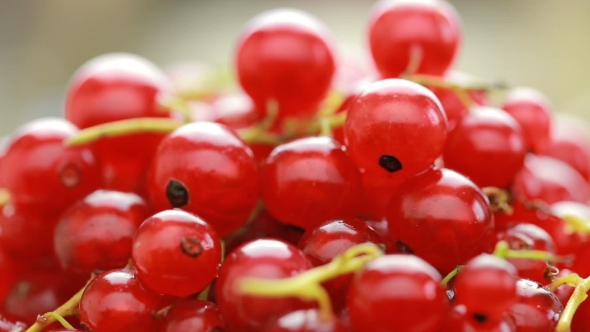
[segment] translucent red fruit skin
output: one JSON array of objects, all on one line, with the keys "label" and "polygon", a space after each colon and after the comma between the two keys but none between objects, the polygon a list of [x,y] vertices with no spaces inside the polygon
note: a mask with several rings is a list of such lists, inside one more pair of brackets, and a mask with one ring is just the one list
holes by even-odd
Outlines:
[{"label": "translucent red fruit skin", "polygon": [[517,198],[527,201],[532,201],[539,200],[551,204],[562,201],[574,201],[584,203],[590,202],[590,187],[581,174],[567,164],[557,159],[545,156],[537,156],[530,154],[526,156],[524,166],[515,176],[512,186],[512,191]]},{"label": "translucent red fruit skin", "polygon": [[396,0],[382,0],[375,5],[369,17],[369,29],[368,34],[370,50],[377,68],[383,77],[390,78],[396,78],[410,67],[411,61],[416,61],[417,68],[416,72],[421,74],[442,75],[450,67],[458,52],[461,41],[461,23],[459,17],[452,6],[445,1],[436,0],[415,2]]},{"label": "translucent red fruit skin", "polygon": [[132,258],[139,279],[143,285],[157,293],[181,297],[185,297],[202,291],[215,278],[221,259],[221,242],[213,228],[207,223],[195,215],[179,210],[167,210],[154,215],[143,222],[137,231],[133,240]]},{"label": "translucent red fruit skin", "polygon": [[220,268],[215,288],[218,305],[228,331],[236,331],[249,332],[260,331],[269,322],[295,310],[306,309],[314,306],[314,302],[305,302],[293,297],[282,297],[272,298],[241,294],[237,288],[237,283],[241,278],[248,277],[277,279],[291,277],[312,268],[312,264],[298,248],[282,241],[271,239],[260,239],[242,245],[229,254]]},{"label": "translucent red fruit skin", "polygon": [[448,169],[431,169],[408,180],[399,188],[389,205],[387,217],[392,238],[400,241],[415,254],[430,263],[443,274],[447,274],[458,265],[464,264],[470,259],[482,253],[491,251],[494,224],[488,200],[481,190],[472,182],[460,174]]},{"label": "translucent red fruit skin", "polygon": [[475,319],[465,311],[465,306],[461,305],[456,305],[451,308],[444,317],[443,322],[439,331],[452,331],[475,332],[513,332],[518,331],[511,318],[506,316],[499,321],[495,321],[480,322]]},{"label": "translucent red fruit skin", "polygon": [[150,209],[142,198],[134,194],[102,190],[98,190],[76,203],[66,211],[59,221],[54,234],[54,247],[57,259],[63,269],[72,271],[89,273],[96,270],[102,271],[124,267],[131,256],[132,241],[138,227],[149,215]]},{"label": "translucent red fruit skin", "polygon": [[501,322],[507,309],[516,302],[517,296],[516,281],[517,283],[516,269],[509,263],[502,259],[492,255],[482,254],[469,261],[463,270],[458,274],[454,283],[455,291],[454,303],[464,305],[466,309],[466,315],[469,316],[479,315],[485,317],[484,323],[488,323],[497,324]]},{"label": "translucent red fruit skin", "polygon": [[525,138],[527,149],[537,153],[545,149],[550,140],[551,130],[551,105],[544,95],[534,89],[528,88],[515,88],[507,96],[501,108],[511,115],[521,126]]},{"label": "translucent red fruit skin", "polygon": [[437,331],[447,308],[446,297],[444,290],[440,284],[441,276],[435,269],[423,260],[415,256],[409,255],[387,255],[378,258],[366,265],[364,269],[356,276],[349,290],[348,309],[351,323],[355,330],[380,332],[393,331],[415,331],[419,332],[432,331]]},{"label": "translucent red fruit skin", "polygon": [[537,332],[544,331],[553,332],[563,308],[558,298],[550,290],[535,282],[521,278],[517,282],[517,292],[518,296],[517,301],[508,311],[508,315],[512,318],[516,326],[518,332]]},{"label": "translucent red fruit skin", "polygon": [[158,307],[160,296],[147,290],[141,285],[134,272],[129,270],[111,270],[98,276],[90,282],[84,292],[80,301],[80,320],[89,330],[98,332],[103,331],[121,332],[136,331],[149,331],[155,323],[152,313],[160,309]]},{"label": "translucent red fruit skin", "polygon": [[344,147],[334,140],[327,137],[307,137],[280,145],[270,154],[262,170],[262,178],[261,195],[266,207],[272,215],[282,222],[300,227],[304,229],[310,229],[323,222],[330,219],[353,217],[357,214],[360,195],[360,175],[347,153]]},{"label": "translucent red fruit skin", "polygon": [[304,117],[313,114],[327,93],[335,71],[335,62],[329,33],[324,24],[309,14],[295,9],[277,9],[261,13],[246,24],[238,39],[235,55],[235,63],[239,82],[246,93],[251,96],[260,111],[266,111],[269,100],[274,100],[278,103],[280,117],[289,116]]},{"label": "translucent red fruit skin", "polygon": [[15,131],[11,138],[2,162],[2,171],[9,176],[4,176],[4,187],[9,190],[13,202],[20,204],[35,205],[38,211],[42,210],[49,213],[59,213],[75,201],[95,190],[102,184],[99,167],[91,150],[87,148],[73,148],[64,146],[64,140],[76,135],[78,129],[68,121],[56,118],[44,118],[27,123]]},{"label": "translucent red fruit skin", "polygon": [[72,77],[67,93],[66,100],[65,117],[81,129],[113,121],[139,117],[169,117],[168,113],[162,111],[158,103],[159,94],[167,92],[171,89],[170,83],[163,72],[148,60],[136,55],[125,53],[112,53],[95,57],[83,65]]},{"label": "translucent red fruit skin", "polygon": [[[362,173],[381,181],[385,180],[394,181],[408,177],[431,166],[442,153],[446,142],[447,134],[447,120],[441,105],[431,91],[420,85],[409,81],[397,79],[387,79],[370,84],[352,103],[348,111],[348,115],[344,126],[345,134],[345,142],[351,157]],[[395,157],[402,166],[388,169],[381,165],[383,156]]]},{"label": "translucent red fruit skin", "polygon": [[269,324],[264,330],[266,332],[345,332],[349,331],[337,318],[327,319],[323,318],[317,309],[309,309],[307,310],[300,310],[291,312],[280,318],[275,322]]},{"label": "translucent red fruit skin", "polygon": [[59,218],[57,214],[39,212],[35,210],[35,206],[23,205],[11,205],[0,207],[0,227],[2,231],[0,233],[0,248],[14,258],[32,263],[53,256],[53,233]]},{"label": "translucent red fruit skin", "polygon": [[490,186],[503,188],[509,185],[518,171],[522,168],[526,153],[525,141],[519,125],[512,117],[501,110],[491,107],[480,107],[473,110],[461,120],[449,135],[446,147],[443,155],[445,167],[452,169],[468,177],[480,187]]},{"label": "translucent red fruit skin", "polygon": [[175,332],[196,331],[219,332],[223,331],[224,325],[218,310],[217,306],[213,303],[206,301],[194,299],[191,299],[180,302],[167,311],[159,326],[158,331],[163,332]]},{"label": "translucent red fruit skin", "polygon": [[[246,222],[258,199],[258,168],[251,151],[241,139],[223,125],[210,122],[195,122],[178,128],[163,140],[159,146],[151,166],[149,181],[149,191],[151,202],[156,210],[163,210],[176,207],[198,215],[215,228],[219,236],[225,236],[236,230]],[[182,190],[174,192],[167,190],[174,181]],[[168,199],[172,193],[176,199],[173,203]]]}]

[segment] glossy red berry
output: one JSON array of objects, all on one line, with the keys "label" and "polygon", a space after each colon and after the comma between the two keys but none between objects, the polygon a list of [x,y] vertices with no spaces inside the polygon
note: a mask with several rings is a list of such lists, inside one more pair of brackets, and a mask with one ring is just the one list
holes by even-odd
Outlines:
[{"label": "glossy red berry", "polygon": [[28,123],[16,130],[11,137],[7,150],[2,162],[3,166],[5,188],[10,192],[12,201],[18,204],[35,205],[35,210],[50,213],[60,213],[72,203],[99,188],[102,183],[99,167],[91,150],[87,148],[74,148],[65,146],[63,141],[77,134],[78,129],[68,121],[56,118],[45,118]]},{"label": "glossy red berry", "polygon": [[468,177],[480,187],[490,186],[503,188],[509,185],[518,171],[522,168],[526,153],[525,141],[519,125],[512,117],[501,110],[491,107],[480,107],[473,110],[460,121],[452,132],[450,132],[443,156],[445,167],[452,169]]},{"label": "glossy red berry", "polygon": [[549,204],[555,203],[561,201],[575,201],[585,203],[590,201],[590,187],[581,174],[567,164],[559,160],[549,157],[529,154],[525,159],[524,167],[516,174],[512,187],[512,191],[516,197],[525,201],[532,201],[539,200]]},{"label": "glossy red berry", "polygon": [[195,122],[178,128],[163,140],[159,146],[151,168],[149,180],[149,190],[151,201],[155,209],[160,211],[172,208],[181,208],[202,218],[214,228],[220,236],[228,235],[244,224],[254,208],[258,199],[258,169],[252,153],[243,141],[225,126],[210,122]]},{"label": "glossy red berry", "polygon": [[165,316],[160,323],[158,330],[160,332],[178,332],[195,331],[218,332],[224,331],[224,324],[219,313],[217,306],[213,303],[206,301],[194,299],[191,299],[180,302],[167,311]]},{"label": "glossy red berry", "polygon": [[112,53],[99,56],[88,61],[76,72],[72,78],[67,92],[65,114],[66,118],[81,129],[113,121],[139,117],[169,117],[167,113],[163,112],[158,102],[159,95],[171,91],[171,85],[164,73],[148,60],[136,55],[124,53]]},{"label": "glossy red berry", "polygon": [[545,331],[549,332],[554,331],[556,325],[563,308],[557,297],[548,289],[537,283],[526,279],[519,279],[517,282],[517,289],[518,297],[517,302],[509,309],[508,314],[513,320],[519,332],[532,332]]},{"label": "glossy red berry", "polygon": [[502,106],[502,108],[514,118],[521,125],[526,142],[527,149],[537,152],[544,150],[549,142],[551,134],[551,105],[544,95],[534,89],[528,88],[516,88],[508,94]]},{"label": "glossy red berry", "polygon": [[470,315],[468,314],[464,305],[455,305],[447,312],[444,318],[439,331],[444,332],[448,331],[479,332],[516,332],[518,330],[513,321],[509,316],[504,316],[500,321],[484,322],[483,323],[476,320]]},{"label": "glossy red berry", "polygon": [[395,194],[389,205],[387,217],[390,232],[392,237],[403,244],[405,251],[409,251],[424,259],[444,274],[450,273],[457,265],[463,265],[470,259],[480,254],[491,250],[493,233],[493,220],[488,199],[479,187],[465,177],[453,171],[446,169],[430,169],[412,178],[404,183]]},{"label": "glossy red berry", "polygon": [[277,279],[291,277],[312,268],[312,264],[297,247],[278,240],[268,239],[260,239],[245,244],[237,248],[227,256],[219,271],[218,278],[216,282],[216,292],[219,308],[227,328],[230,331],[252,332],[261,330],[268,322],[276,319],[290,312],[313,307],[315,302],[305,302],[293,297],[281,297],[273,298],[242,294],[237,288],[237,283],[241,278],[248,277]]},{"label": "glossy red berry", "polygon": [[503,259],[487,254],[482,254],[470,260],[464,268],[458,274],[454,283],[455,294],[454,303],[465,306],[466,313],[473,321],[474,325],[480,325],[484,326],[490,324],[496,325],[501,322],[507,310],[516,302],[517,296],[517,290],[516,285],[517,279],[516,275],[517,271],[512,265]]},{"label": "glossy red berry", "polygon": [[447,308],[445,291],[440,284],[441,276],[433,267],[418,257],[409,255],[387,255],[378,258],[367,264],[363,270],[355,278],[349,290],[348,305],[348,311],[352,325],[357,331],[372,331],[376,332],[397,331],[415,331],[419,332],[432,331],[437,331]]},{"label": "glossy red berry", "polygon": [[275,322],[269,324],[264,330],[266,332],[345,332],[349,331],[337,318],[327,319],[322,317],[320,313],[317,309],[309,309],[307,310],[300,310],[291,312],[280,318]]},{"label": "glossy red berry", "polygon": [[124,267],[131,257],[132,241],[139,225],[149,216],[150,210],[148,206],[142,198],[134,194],[111,191],[99,190],[73,205],[61,218],[56,228],[54,236],[54,247],[57,259],[63,269],[72,271],[89,273],[96,270],[101,271]]},{"label": "glossy red berry", "polygon": [[361,172],[383,181],[397,181],[411,176],[433,165],[434,161],[442,154],[447,138],[447,120],[441,105],[431,91],[420,85],[409,81],[397,79],[387,79],[370,84],[354,101],[349,109],[345,125],[345,141],[351,157]]},{"label": "glossy red berry", "polygon": [[[543,229],[533,224],[524,223],[520,223],[508,229],[500,239],[506,241],[512,250],[538,250],[547,252],[554,255],[556,251],[554,242],[550,235]],[[528,279],[543,284],[548,282],[545,277],[545,273],[547,266],[547,262],[541,260],[519,259],[512,258],[507,260],[517,269],[519,278]]]},{"label": "glossy red berry", "polygon": [[236,47],[235,62],[238,79],[245,92],[252,97],[259,110],[266,110],[268,101],[277,101],[281,117],[307,117],[315,112],[319,103],[323,100],[327,93],[335,71],[335,64],[330,33],[323,23],[309,14],[295,9],[277,9],[264,12],[253,18],[242,30]]},{"label": "glossy red berry", "polygon": [[307,137],[280,145],[269,155],[262,170],[262,182],[261,195],[267,209],[279,221],[305,229],[310,229],[327,220],[338,218],[348,218],[353,217],[357,214],[360,194],[360,175],[347,153],[344,147],[334,140],[327,137]]},{"label": "glossy red berry", "polygon": [[139,279],[143,285],[159,294],[171,295],[181,297],[185,297],[203,291],[210,282],[215,278],[221,259],[221,244],[219,238],[213,228],[207,223],[195,215],[179,210],[167,210],[150,217],[141,224],[133,240],[132,258]]},{"label": "glossy red berry", "polygon": [[160,296],[147,290],[141,285],[134,272],[129,270],[111,270],[98,276],[90,282],[84,292],[80,301],[80,319],[83,326],[92,331],[110,331],[114,332],[143,331],[148,331],[155,322],[152,314],[162,308],[158,307]]},{"label": "glossy red berry", "polygon": [[443,0],[433,0],[416,2],[397,0],[382,0],[375,5],[370,15],[368,35],[370,50],[377,68],[384,78],[395,78],[410,68],[415,61],[416,73],[438,75],[442,75],[450,67],[458,52],[461,42],[462,36],[460,19],[455,10],[449,3]]}]

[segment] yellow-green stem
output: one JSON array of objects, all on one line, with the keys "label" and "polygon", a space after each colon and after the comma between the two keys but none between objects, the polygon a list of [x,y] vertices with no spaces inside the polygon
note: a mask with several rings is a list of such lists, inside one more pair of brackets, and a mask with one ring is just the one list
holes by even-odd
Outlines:
[{"label": "yellow-green stem", "polygon": [[162,118],[133,118],[135,119],[122,120],[103,124],[87,128],[80,131],[76,135],[65,142],[66,145],[73,146],[89,144],[102,138],[122,136],[138,133],[170,133],[183,125],[183,122],[177,120]]},{"label": "yellow-green stem", "polygon": [[559,285],[568,284],[576,287],[574,291],[561,314],[555,330],[557,332],[571,332],[571,325],[574,315],[580,304],[588,298],[587,294],[590,289],[590,278],[582,279],[576,274],[572,274],[559,279],[551,285],[552,290],[556,289]]},{"label": "yellow-green stem", "polygon": [[514,250],[510,249],[508,243],[505,241],[499,241],[496,245],[495,249],[493,254],[498,257],[505,259],[525,259],[532,260],[547,261],[554,262],[558,260],[554,254],[545,251],[535,250]]},{"label": "yellow-green stem", "polygon": [[442,287],[446,287],[450,281],[451,280],[465,267],[462,265],[458,265],[457,267],[453,269],[450,273],[445,276],[441,282]]},{"label": "yellow-green stem", "polygon": [[586,235],[590,234],[590,221],[584,218],[578,216],[570,215],[566,215],[561,218],[567,222],[567,231],[570,233],[577,233],[582,235]]},{"label": "yellow-green stem", "polygon": [[3,188],[0,188],[0,208],[4,206],[9,204],[11,200],[10,194],[8,190]]},{"label": "yellow-green stem", "polygon": [[[53,323],[61,318],[73,315],[77,312],[80,300],[84,291],[86,287],[84,287],[74,295],[66,302],[58,308],[52,312],[46,313],[41,316],[45,318],[38,318],[36,323],[30,327],[24,332],[38,332],[43,330],[44,328]],[[73,329],[70,324],[70,328],[64,325],[67,329]]]}]

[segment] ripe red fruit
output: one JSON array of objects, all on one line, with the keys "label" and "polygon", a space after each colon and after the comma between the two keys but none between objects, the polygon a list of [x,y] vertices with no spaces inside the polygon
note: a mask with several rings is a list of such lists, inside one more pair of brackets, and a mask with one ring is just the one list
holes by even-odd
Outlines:
[{"label": "ripe red fruit", "polygon": [[289,313],[280,318],[275,322],[269,324],[264,330],[266,332],[345,332],[349,331],[337,318],[328,319],[324,319],[317,309],[309,309],[307,310],[300,310]]},{"label": "ripe red fruit", "polygon": [[517,283],[516,269],[509,263],[503,259],[487,254],[482,254],[470,260],[457,276],[454,283],[455,291],[454,303],[464,305],[466,310],[466,315],[470,317],[476,325],[497,324],[501,322],[506,311],[516,302],[517,296],[516,281]]},{"label": "ripe red fruit", "polygon": [[160,211],[172,208],[181,208],[202,218],[214,228],[220,236],[228,235],[244,224],[254,208],[258,199],[258,169],[251,150],[238,136],[223,125],[210,122],[195,122],[183,126],[174,131],[161,142],[151,167],[149,179],[149,191],[151,202],[156,210]]},{"label": "ripe red fruit", "polygon": [[133,237],[139,226],[149,215],[149,208],[143,199],[135,194],[100,190],[89,195],[75,204],[61,217],[54,234],[54,247],[57,259],[63,269],[72,271],[89,273],[96,270],[103,271],[124,267],[131,256],[132,243]]},{"label": "ripe red fruit", "polygon": [[158,331],[163,332],[177,332],[196,331],[219,332],[224,331],[224,324],[220,316],[217,306],[213,303],[195,299],[189,299],[176,304],[166,312],[165,316],[161,321],[159,325]]},{"label": "ripe red fruit", "polygon": [[518,297],[517,302],[509,309],[508,314],[513,320],[518,328],[518,332],[554,331],[556,325],[563,308],[559,300],[550,290],[535,282],[520,278],[517,282],[517,289]]},{"label": "ripe red fruit", "polygon": [[544,95],[534,89],[528,88],[516,88],[508,94],[502,106],[502,108],[514,118],[521,126],[525,138],[527,149],[537,153],[544,150],[549,142],[551,133],[551,105]]},{"label": "ripe red fruit", "polygon": [[246,93],[251,96],[260,111],[266,111],[268,101],[275,100],[278,104],[280,117],[290,116],[299,117],[311,116],[316,110],[318,105],[326,96],[335,71],[335,63],[329,31],[325,25],[310,14],[294,9],[278,9],[261,13],[248,22],[240,34],[235,53],[235,63],[240,84]]},{"label": "ripe red fruit", "polygon": [[538,200],[551,204],[561,201],[575,201],[585,203],[590,201],[590,187],[583,177],[573,168],[560,160],[544,156],[537,156],[530,154],[525,158],[524,166],[515,176],[512,188],[515,197],[528,202]]},{"label": "ripe red fruit", "polygon": [[327,137],[307,137],[277,146],[267,159],[262,171],[262,186],[261,195],[266,207],[272,215],[282,222],[305,229],[310,229],[327,220],[338,218],[344,218],[353,217],[357,214],[360,195],[360,174],[350,159],[344,147],[334,140]]},{"label": "ripe red fruit", "polygon": [[470,114],[466,115],[449,135],[446,147],[443,155],[445,167],[452,169],[468,177],[480,187],[490,186],[503,188],[509,185],[518,171],[522,168],[526,154],[524,138],[519,125],[512,117],[501,110],[491,107],[481,107],[472,110]]},{"label": "ripe red fruit", "polygon": [[2,162],[2,171],[5,175],[4,180],[5,187],[10,193],[12,201],[18,204],[35,205],[35,209],[47,213],[60,213],[76,200],[99,188],[102,183],[100,175],[100,170],[92,152],[87,148],[73,148],[64,146],[64,141],[77,133],[78,129],[68,121],[56,118],[44,118],[27,123],[15,131],[11,138]]},{"label": "ripe red fruit", "polygon": [[154,215],[143,222],[137,231],[133,240],[132,258],[139,279],[144,286],[159,294],[171,295],[181,297],[185,297],[203,291],[210,282],[215,278],[221,259],[221,244],[218,236],[211,226],[195,215],[179,210],[167,210]]},{"label": "ripe red fruit", "polygon": [[352,325],[357,331],[372,331],[376,332],[397,331],[415,331],[420,332],[437,331],[447,307],[446,295],[441,285],[441,276],[433,267],[418,257],[409,255],[386,255],[371,261],[355,278],[349,290],[348,305],[348,311]]},{"label": "ripe red fruit", "polygon": [[443,274],[447,274],[457,266],[464,264],[470,259],[482,253],[491,251],[493,236],[493,220],[488,199],[481,190],[472,182],[458,173],[447,169],[431,169],[409,179],[398,189],[389,205],[387,217],[390,232],[392,237],[404,246],[406,251],[410,251],[429,262]]},{"label": "ripe red fruit", "polygon": [[165,75],[161,70],[148,60],[136,55],[124,53],[112,53],[95,57],[83,65],[73,76],[69,85],[66,98],[65,117],[81,129],[105,123],[126,119],[141,117],[167,117],[170,116],[159,107],[158,98],[160,94],[169,92],[171,88],[170,83]]},{"label": "ripe red fruit", "polygon": [[439,331],[447,331],[492,332],[514,332],[518,330],[513,321],[510,317],[506,316],[498,322],[479,322],[466,312],[465,306],[461,305],[455,305],[447,312],[443,320],[443,322]]},{"label": "ripe red fruit", "polygon": [[370,15],[368,37],[372,56],[377,68],[384,78],[396,78],[410,67],[414,60],[416,64],[416,72],[423,74],[442,75],[450,66],[458,53],[462,36],[460,19],[455,10],[449,3],[443,0],[435,0],[415,2],[398,0],[382,0],[375,5]]},{"label": "ripe red fruit", "polygon": [[269,322],[293,311],[314,307],[315,302],[305,302],[293,297],[280,297],[274,298],[242,294],[237,288],[237,283],[241,278],[248,277],[278,279],[291,277],[310,269],[312,265],[302,252],[294,246],[278,240],[266,239],[260,239],[242,245],[229,254],[220,268],[215,288],[219,308],[227,328],[230,331],[252,332],[259,331]]},{"label": "ripe red fruit", "polygon": [[147,290],[141,285],[134,272],[129,270],[111,270],[98,276],[89,283],[82,296],[79,307],[81,324],[87,329],[94,331],[124,332],[131,331],[148,331],[155,322],[152,313],[162,308],[158,308],[160,296]]}]

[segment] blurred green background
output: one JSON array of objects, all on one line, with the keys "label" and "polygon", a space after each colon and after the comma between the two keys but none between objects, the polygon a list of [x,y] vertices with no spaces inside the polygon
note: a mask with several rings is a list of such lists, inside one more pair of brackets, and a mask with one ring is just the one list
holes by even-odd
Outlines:
[{"label": "blurred green background", "polygon": [[[91,1],[69,0],[3,0],[0,4],[0,135],[6,134],[23,122],[42,116],[61,114],[62,94],[70,76],[85,61],[99,54],[118,51],[138,53],[162,66],[184,61],[199,60],[216,63],[230,63],[236,37],[241,26],[254,15],[267,9],[278,7],[296,7],[310,12],[325,22],[331,28],[338,44],[364,47],[367,16],[374,0],[213,0],[201,1],[179,0],[101,0]],[[533,86],[546,94],[559,112],[574,112],[590,120],[590,0],[557,1],[553,0],[450,0],[463,19],[465,40],[456,68],[488,80],[503,80],[514,86]]]}]

